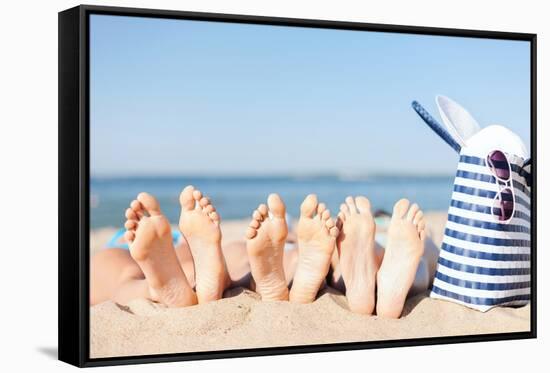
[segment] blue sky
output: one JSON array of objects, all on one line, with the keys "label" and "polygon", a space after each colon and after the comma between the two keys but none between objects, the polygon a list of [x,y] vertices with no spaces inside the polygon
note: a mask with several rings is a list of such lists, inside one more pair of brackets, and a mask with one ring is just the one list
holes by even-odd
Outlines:
[{"label": "blue sky", "polygon": [[503,124],[518,134],[528,146],[530,109],[530,74],[528,42],[251,25],[98,15],[91,15],[91,176],[234,174],[398,173],[453,174],[458,156],[424,124],[409,106],[415,98],[439,119],[434,100],[436,94],[447,95],[466,107],[482,125]]}]

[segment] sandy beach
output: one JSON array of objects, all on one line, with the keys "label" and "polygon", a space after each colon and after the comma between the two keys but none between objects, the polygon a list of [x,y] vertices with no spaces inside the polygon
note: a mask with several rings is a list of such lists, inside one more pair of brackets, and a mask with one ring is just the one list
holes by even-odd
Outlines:
[{"label": "sandy beach", "polygon": [[[331,288],[324,289],[313,304],[301,305],[285,302],[261,302],[257,294],[242,288],[226,290],[223,300],[185,308],[171,309],[144,299],[137,299],[124,306],[108,301],[90,308],[90,353],[92,358],[152,354],[303,345],[412,338],[526,331],[530,330],[530,305],[519,308],[496,308],[486,313],[481,313],[453,303],[430,299],[427,293],[418,295],[408,300],[402,318],[396,321],[350,313],[345,296]],[[441,242],[446,216],[444,212],[431,212],[426,215],[429,232],[437,245]],[[248,221],[223,221],[222,228],[225,243],[241,239]],[[103,228],[91,231],[91,255],[102,248],[117,228]]]}]

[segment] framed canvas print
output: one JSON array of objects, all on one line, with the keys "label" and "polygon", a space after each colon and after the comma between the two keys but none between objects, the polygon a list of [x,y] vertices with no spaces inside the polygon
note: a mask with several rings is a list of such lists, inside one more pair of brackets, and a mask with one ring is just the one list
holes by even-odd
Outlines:
[{"label": "framed canvas print", "polygon": [[59,359],[78,366],[104,365],[529,338],[536,337],[536,35],[528,34],[140,9],[80,6],[59,13]]}]

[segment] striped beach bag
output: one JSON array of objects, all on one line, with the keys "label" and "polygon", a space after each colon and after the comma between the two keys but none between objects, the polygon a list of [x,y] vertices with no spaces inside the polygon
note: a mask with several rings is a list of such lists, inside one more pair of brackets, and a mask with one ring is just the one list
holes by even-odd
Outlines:
[{"label": "striped beach bag", "polygon": [[459,161],[455,177],[444,235],[430,297],[452,301],[483,312],[497,306],[525,305],[530,299],[530,277],[531,250],[530,215],[531,163],[525,146],[519,137],[505,127],[494,125],[481,129],[473,117],[462,107],[447,97],[437,95],[436,102],[446,129],[442,126],[416,101],[412,104],[414,109],[429,126],[449,145],[459,154]]}]

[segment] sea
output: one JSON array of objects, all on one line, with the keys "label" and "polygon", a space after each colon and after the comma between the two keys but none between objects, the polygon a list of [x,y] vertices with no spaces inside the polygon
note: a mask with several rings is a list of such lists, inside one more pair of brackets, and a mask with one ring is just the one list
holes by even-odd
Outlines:
[{"label": "sea", "polygon": [[124,213],[130,202],[141,192],[147,192],[153,195],[159,200],[162,210],[173,224],[177,222],[179,211],[178,195],[186,185],[194,185],[212,200],[222,219],[241,219],[250,217],[253,210],[261,203],[265,203],[267,196],[271,193],[278,193],[284,200],[291,218],[298,218],[300,204],[307,194],[316,193],[320,201],[325,203],[334,214],[339,211],[339,206],[347,196],[363,195],[370,199],[374,210],[383,210],[391,212],[393,204],[400,198],[407,198],[418,203],[423,210],[447,210],[452,192],[453,179],[452,175],[438,176],[384,175],[363,177],[332,175],[300,176],[294,175],[272,176],[179,176],[92,177],[90,184],[90,224],[92,229],[107,227],[122,227],[125,220]]}]

